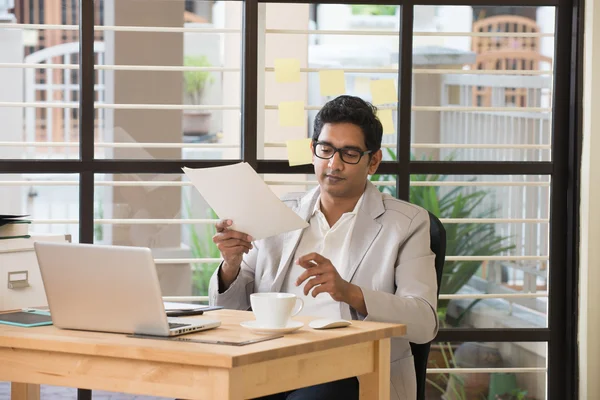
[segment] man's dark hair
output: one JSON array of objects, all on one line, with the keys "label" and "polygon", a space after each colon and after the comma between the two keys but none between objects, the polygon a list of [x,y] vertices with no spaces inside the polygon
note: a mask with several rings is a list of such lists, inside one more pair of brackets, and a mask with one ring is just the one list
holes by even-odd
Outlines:
[{"label": "man's dark hair", "polygon": [[370,103],[358,97],[346,95],[342,95],[326,103],[318,113],[315,119],[312,140],[317,141],[323,127],[326,123],[351,123],[360,127],[363,133],[366,147],[374,153],[381,148],[383,129],[382,125],[376,115],[377,108]]}]

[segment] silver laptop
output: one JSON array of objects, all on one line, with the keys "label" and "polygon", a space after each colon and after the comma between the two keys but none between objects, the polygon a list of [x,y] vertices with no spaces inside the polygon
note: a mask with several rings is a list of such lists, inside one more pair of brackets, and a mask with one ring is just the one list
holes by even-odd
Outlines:
[{"label": "silver laptop", "polygon": [[220,326],[220,321],[208,318],[204,316],[195,318],[167,318],[155,265],[150,249],[135,247],[41,242],[36,242],[34,245],[53,323],[57,328],[161,336],[173,336],[205,330]]}]

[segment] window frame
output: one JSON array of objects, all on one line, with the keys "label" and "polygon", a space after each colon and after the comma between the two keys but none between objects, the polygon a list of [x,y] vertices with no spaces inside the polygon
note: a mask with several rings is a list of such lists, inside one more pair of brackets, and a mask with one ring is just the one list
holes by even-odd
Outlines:
[{"label": "window frame", "polygon": [[[490,0],[471,0],[456,2],[447,0],[401,1],[380,0],[377,4],[400,5],[400,59],[398,76],[399,88],[397,161],[384,161],[377,173],[397,175],[397,198],[408,200],[411,174],[471,174],[476,168],[478,175],[551,175],[550,259],[548,327],[536,329],[441,329],[434,341],[548,342],[547,399],[559,400],[578,397],[577,348],[579,209],[582,127],[583,59],[583,0],[529,0],[525,3],[515,0],[504,1],[503,6],[556,6],[555,57],[552,135],[552,162],[410,161],[413,12],[416,5],[463,5],[492,6],[498,4]],[[312,174],[312,165],[292,167],[284,160],[266,160],[258,158],[257,118],[259,110],[258,93],[258,70],[259,4],[276,1],[244,0],[243,5],[242,50],[242,107],[241,158],[226,160],[148,160],[122,159],[116,160],[94,159],[94,1],[80,1],[80,81],[79,116],[80,158],[76,160],[35,160],[5,159],[0,162],[0,174],[21,173],[51,174],[56,173],[79,173],[79,215],[81,243],[94,243],[94,175],[108,173],[166,173],[179,174],[184,166],[195,168],[222,166],[247,161],[259,174]],[[365,4],[364,0],[322,1],[305,0],[303,4],[313,4],[324,3]]]}]

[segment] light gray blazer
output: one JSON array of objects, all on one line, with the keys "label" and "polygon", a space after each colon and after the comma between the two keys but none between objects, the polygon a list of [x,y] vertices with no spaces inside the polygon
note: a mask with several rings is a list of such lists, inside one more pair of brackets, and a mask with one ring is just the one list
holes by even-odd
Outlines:
[{"label": "light gray blazer", "polygon": [[[351,239],[348,274],[342,278],[361,287],[368,312],[367,316],[360,315],[345,303],[340,303],[342,318],[407,324],[407,333],[405,337],[392,339],[391,362],[391,400],[416,400],[416,376],[409,342],[422,343],[431,341],[437,333],[438,323],[436,311],[437,303],[437,283],[434,262],[435,255],[430,250],[430,224],[427,210],[382,193],[368,181],[364,198],[358,213]],[[303,231],[297,230],[254,242],[252,250],[245,256],[238,276],[225,293],[219,293],[217,270],[211,279],[209,287],[210,303],[232,309],[248,310],[250,306],[249,295],[256,292],[275,292],[280,291]],[[319,194],[319,187],[306,193],[288,195],[282,200],[299,215],[308,221]]]}]

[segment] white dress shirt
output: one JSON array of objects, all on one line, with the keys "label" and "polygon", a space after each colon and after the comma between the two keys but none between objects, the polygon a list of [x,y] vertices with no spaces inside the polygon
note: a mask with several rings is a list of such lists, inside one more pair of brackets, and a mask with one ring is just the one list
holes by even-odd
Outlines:
[{"label": "white dress shirt", "polygon": [[323,318],[341,318],[340,304],[327,293],[321,293],[314,299],[311,292],[305,297],[303,290],[308,280],[304,281],[300,286],[296,286],[296,280],[306,269],[296,264],[297,259],[309,253],[315,252],[329,259],[342,278],[348,268],[348,260],[349,246],[355,221],[355,216],[360,207],[364,194],[362,195],[352,212],[344,213],[331,228],[320,208],[320,196],[316,202],[309,222],[310,226],[304,231],[293,258],[292,264],[288,271],[282,287],[282,292],[293,293],[304,301],[304,309],[298,314]]}]

